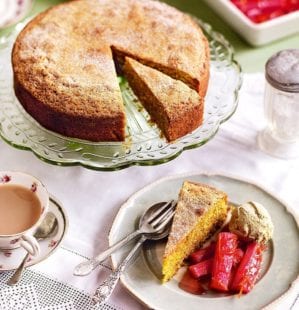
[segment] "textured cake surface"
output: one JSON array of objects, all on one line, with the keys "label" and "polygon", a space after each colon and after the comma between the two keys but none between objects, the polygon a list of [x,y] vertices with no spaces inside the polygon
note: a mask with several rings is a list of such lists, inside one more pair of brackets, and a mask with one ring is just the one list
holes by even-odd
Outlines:
[{"label": "textured cake surface", "polygon": [[45,127],[69,136],[96,141],[125,140],[125,116],[122,98],[118,83],[112,51],[120,60],[128,55],[144,64],[156,68],[174,78],[183,81],[202,95],[206,92],[209,70],[209,57],[207,41],[199,27],[190,17],[167,5],[156,1],[148,0],[75,0],[54,7],[39,15],[30,22],[19,35],[14,46],[12,57],[16,94],[27,111]]},{"label": "textured cake surface", "polygon": [[215,228],[224,222],[228,213],[227,194],[210,186],[203,184],[185,181],[180,191],[178,202],[167,244],[164,253],[162,271],[163,277],[162,281],[165,282],[172,278],[183,262],[184,259],[186,258],[211,235]]},{"label": "textured cake surface", "polygon": [[123,72],[127,78],[130,85],[151,116],[152,120],[158,125],[168,140],[171,141],[183,136],[196,128],[201,124],[203,115],[203,106],[198,92],[190,88],[183,82],[176,80],[157,70],[144,65],[130,58],[126,57],[125,64],[123,68]]}]

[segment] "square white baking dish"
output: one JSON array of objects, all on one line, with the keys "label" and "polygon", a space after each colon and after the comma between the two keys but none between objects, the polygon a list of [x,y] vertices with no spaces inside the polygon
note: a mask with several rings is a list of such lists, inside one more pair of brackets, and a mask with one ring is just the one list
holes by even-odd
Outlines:
[{"label": "square white baking dish", "polygon": [[299,33],[299,10],[273,19],[259,24],[254,23],[244,14],[229,0],[203,0],[216,12],[238,33],[249,43],[254,46],[258,46],[266,44],[292,34]]}]

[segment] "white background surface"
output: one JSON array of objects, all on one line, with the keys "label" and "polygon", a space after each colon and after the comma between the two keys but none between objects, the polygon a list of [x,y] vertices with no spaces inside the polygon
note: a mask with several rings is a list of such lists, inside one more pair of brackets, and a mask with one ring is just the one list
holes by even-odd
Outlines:
[{"label": "white background surface", "polygon": [[[264,79],[262,74],[245,75],[245,80],[241,92],[239,106],[234,116],[220,127],[218,134],[209,142],[200,148],[187,151],[171,162],[162,165],[149,167],[131,167],[124,170],[113,172],[98,172],[79,167],[59,167],[50,165],[41,161],[30,152],[16,150],[0,140],[0,170],[16,170],[30,173],[41,180],[52,194],[60,200],[66,210],[70,223],[67,236],[63,243],[64,247],[60,249],[46,261],[33,268],[91,293],[102,278],[107,274],[107,269],[94,272],[91,276],[83,278],[73,276],[72,271],[74,266],[81,261],[82,257],[71,253],[64,248],[71,249],[86,256],[91,256],[105,249],[108,245],[107,236],[113,220],[120,206],[134,193],[146,185],[162,177],[175,174],[200,172],[234,175],[239,178],[244,178],[262,186],[289,204],[295,214],[299,209],[298,183],[299,165],[299,159],[291,160],[278,159],[262,153],[258,148],[256,142],[256,134],[264,127],[263,106],[263,95]],[[111,299],[111,304],[126,309],[144,309],[119,284]],[[299,291],[298,285],[292,289],[289,295],[278,302],[270,309],[290,309]],[[291,309],[299,309],[299,302]]]}]

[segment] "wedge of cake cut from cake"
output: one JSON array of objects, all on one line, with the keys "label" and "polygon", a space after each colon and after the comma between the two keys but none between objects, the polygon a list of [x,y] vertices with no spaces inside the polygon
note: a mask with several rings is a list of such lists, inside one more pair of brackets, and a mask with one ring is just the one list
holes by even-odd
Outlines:
[{"label": "wedge of cake cut from cake", "polygon": [[16,40],[12,53],[12,59],[15,92],[20,102],[28,113],[44,127],[65,136],[94,141],[125,141],[126,121],[122,98],[118,83],[112,51],[113,50],[121,67],[127,55],[161,71],[174,78],[182,81],[204,96],[207,90],[209,77],[209,44],[200,27],[191,17],[160,1],[144,0],[77,0],[68,1],[53,7],[35,17],[21,32]]},{"label": "wedge of cake cut from cake", "polygon": [[188,257],[196,248],[203,244],[212,234],[226,219],[228,210],[227,198],[227,194],[210,186],[193,182],[185,181],[180,191],[178,202],[167,244],[165,250],[163,259],[162,272],[163,276],[162,281],[165,282],[173,277],[182,264],[184,259]]},{"label": "wedge of cake cut from cake", "polygon": [[152,119],[159,127],[169,142],[172,141],[189,133],[198,127],[202,123],[203,115],[203,103],[198,93],[179,80],[176,80],[157,70],[142,64],[130,58],[126,57],[123,69],[124,74],[134,92],[150,115]]}]

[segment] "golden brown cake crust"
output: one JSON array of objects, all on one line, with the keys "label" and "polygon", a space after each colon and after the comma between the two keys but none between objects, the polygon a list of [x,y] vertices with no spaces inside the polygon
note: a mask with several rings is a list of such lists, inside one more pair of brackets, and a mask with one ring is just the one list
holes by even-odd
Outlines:
[{"label": "golden brown cake crust", "polygon": [[125,121],[123,114],[116,115],[113,117],[100,117],[97,119],[94,117],[89,118],[84,116],[77,116],[67,115],[54,110],[49,106],[40,101],[35,98],[28,92],[24,88],[19,86],[18,82],[15,78],[14,82],[15,92],[18,99],[22,102],[25,109],[30,115],[34,115],[35,119],[46,128],[66,136],[83,139],[91,141],[119,141],[123,140],[125,135],[124,131]]},{"label": "golden brown cake crust", "polygon": [[189,133],[198,127],[202,123],[203,113],[203,105],[198,93],[179,80],[176,80],[157,70],[146,66],[126,56],[123,71],[131,87],[144,106],[151,116],[152,120],[156,122],[168,140],[172,141]]},{"label": "golden brown cake crust", "polygon": [[[66,37],[68,32],[67,28],[69,21],[65,20],[65,27],[58,26],[59,16],[48,16],[51,11],[58,8],[55,7],[39,15],[26,26],[17,39],[13,48],[12,59],[14,74],[14,87],[17,96],[27,112],[46,128],[67,136],[94,141],[122,141],[125,137],[125,117],[121,93],[119,87],[111,51],[109,47],[103,47],[95,49],[80,42],[69,42]],[[77,50],[72,56],[71,49]],[[63,9],[63,5],[57,6]],[[73,57],[77,58],[75,63]]]},{"label": "golden brown cake crust", "polygon": [[212,187],[208,185],[194,182],[185,181],[183,185],[179,194],[179,200],[173,222],[172,227],[168,240],[164,255],[165,256],[169,255],[174,249],[181,239],[182,240],[187,235],[198,220],[198,218],[202,216],[217,200],[223,199],[227,200],[227,194]]},{"label": "golden brown cake crust", "polygon": [[172,278],[177,271],[181,266],[183,262],[196,248],[204,243],[219,226],[223,224],[227,216],[228,209],[227,200],[227,195],[223,192],[207,185],[193,182],[185,181],[180,191],[177,205],[171,229],[166,246],[163,258],[162,269],[163,278],[161,282],[165,282]]},{"label": "golden brown cake crust", "polygon": [[122,98],[117,79],[111,48],[112,46],[125,55],[129,55],[162,71],[173,77],[183,81],[198,91],[202,95],[206,93],[209,70],[209,56],[207,42],[200,29],[190,17],[165,4],[150,0],[75,0],[54,7],[39,15],[31,21],[19,35],[14,46],[12,57],[16,94],[27,111],[45,127],[65,135],[95,141],[120,141],[125,139],[125,116]]}]

